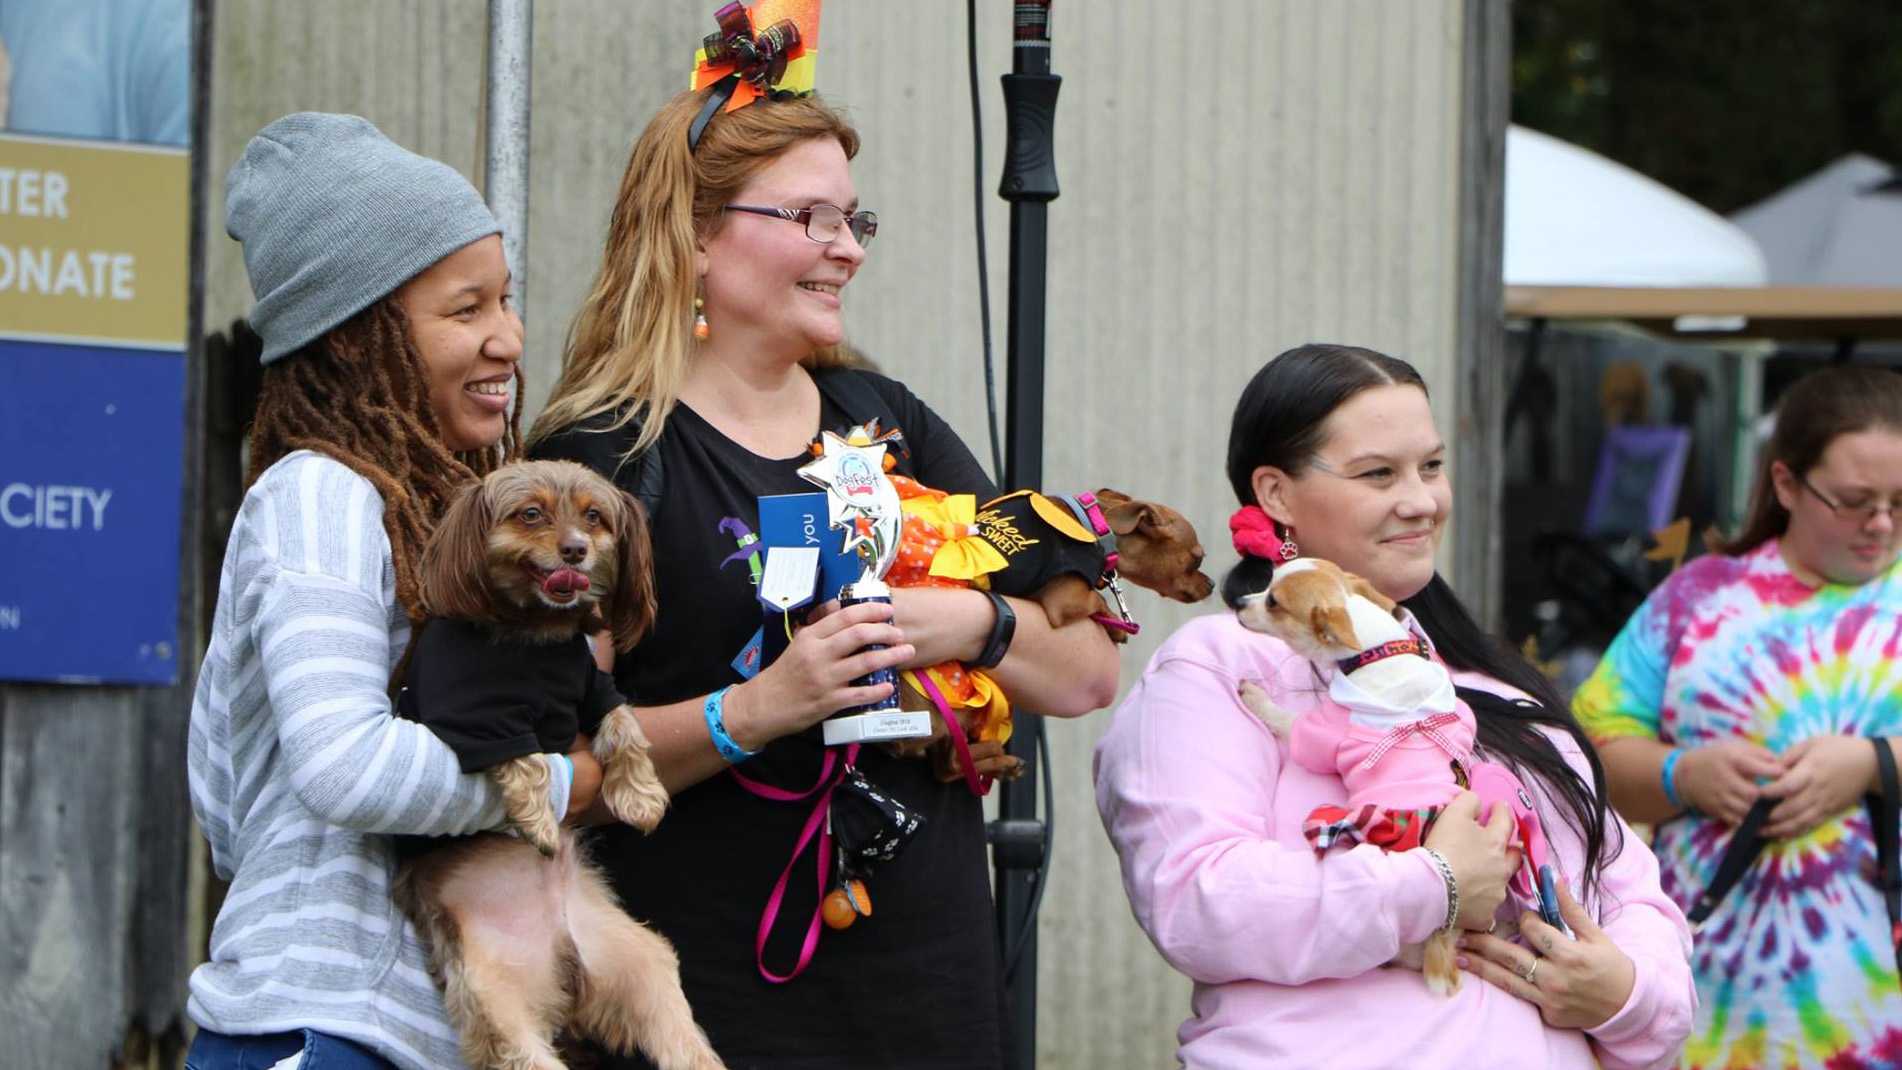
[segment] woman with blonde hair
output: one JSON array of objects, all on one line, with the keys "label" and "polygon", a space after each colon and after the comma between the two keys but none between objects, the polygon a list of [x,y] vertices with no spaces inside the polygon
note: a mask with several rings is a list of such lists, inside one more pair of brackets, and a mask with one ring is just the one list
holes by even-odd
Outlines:
[{"label": "woman with blonde hair", "polygon": [[899,855],[872,872],[872,914],[819,940],[814,852],[804,842],[816,787],[833,767],[814,725],[832,713],[886,696],[889,686],[853,686],[870,669],[931,665],[951,659],[987,666],[1023,709],[1070,717],[1108,704],[1117,681],[1114,648],[1093,622],[1052,630],[1038,606],[967,589],[899,589],[889,606],[869,603],[815,615],[770,665],[756,672],[761,618],[753,555],[759,496],[812,490],[797,474],[816,435],[883,416],[905,435],[899,470],[950,493],[993,494],[994,487],[954,431],[897,380],[844,366],[842,299],[878,229],[875,215],[860,208],[848,164],[860,146],[857,131],[818,97],[769,98],[722,112],[710,89],[681,94],[660,111],[636,142],[612,214],[602,267],[573,327],[561,378],[529,441],[532,454],[582,460],[656,503],[652,522],[660,608],[655,633],[615,665],[616,679],[633,700],[675,807],[651,837],[604,828],[596,851],[630,910],[674,942],[694,1013],[725,1060],[750,1067],[993,1067],[1001,1061],[1001,990],[981,804],[962,784],[940,784],[927,766],[867,746],[857,763],[867,780],[925,820]]}]

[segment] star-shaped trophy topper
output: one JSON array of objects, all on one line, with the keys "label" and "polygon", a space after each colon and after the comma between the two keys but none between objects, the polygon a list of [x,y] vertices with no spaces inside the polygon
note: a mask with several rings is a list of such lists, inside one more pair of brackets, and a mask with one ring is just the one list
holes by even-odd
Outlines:
[{"label": "star-shaped trophy topper", "polygon": [[854,427],[844,437],[830,431],[823,432],[816,459],[798,469],[799,476],[827,491],[829,526],[846,531],[844,551],[857,554],[864,568],[862,579],[882,578],[895,559],[904,516],[896,489],[883,470],[887,442],[875,441],[865,427]]}]

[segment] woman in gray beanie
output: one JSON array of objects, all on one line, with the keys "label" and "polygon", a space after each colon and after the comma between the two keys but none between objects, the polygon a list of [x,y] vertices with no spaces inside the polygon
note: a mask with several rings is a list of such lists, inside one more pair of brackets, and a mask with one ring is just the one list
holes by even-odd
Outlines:
[{"label": "woman in gray beanie", "polygon": [[[194,1070],[263,1066],[441,1068],[461,1065],[457,1043],[413,928],[389,897],[394,865],[388,834],[463,834],[501,825],[502,801],[487,777],[461,773],[455,753],[422,725],[394,718],[385,687],[421,613],[416,572],[424,543],[456,488],[513,457],[519,435],[521,323],[513,308],[498,225],[468,181],[450,167],[405,151],[357,116],[299,113],[274,121],[253,138],[226,178],[226,230],[240,242],[257,302],[249,319],[264,341],[262,391],[250,439],[249,491],[229,537],[211,642],[198,679],[188,744],[191,797],[219,876],[232,882],[213,929],[209,961],[193,972],[188,1010],[200,1029],[186,1064]],[[600,770],[585,750],[572,756],[575,776],[554,786],[557,810],[591,804]]]}]

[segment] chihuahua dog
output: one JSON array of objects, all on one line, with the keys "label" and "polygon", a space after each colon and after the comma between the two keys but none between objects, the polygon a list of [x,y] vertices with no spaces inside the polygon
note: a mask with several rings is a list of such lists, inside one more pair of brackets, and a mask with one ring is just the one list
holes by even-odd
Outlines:
[{"label": "chihuahua dog", "polygon": [[668,803],[634,714],[594,662],[586,636],[607,630],[617,650],[628,650],[651,625],[655,611],[648,530],[641,506],[600,476],[571,462],[529,462],[504,466],[462,492],[451,505],[423,555],[421,596],[431,616],[410,648],[399,708],[455,747],[466,771],[486,770],[501,789],[509,824],[520,836],[489,833],[450,839],[407,838],[394,890],[397,901],[417,926],[468,1064],[498,1070],[555,1070],[563,1066],[552,1041],[565,1026],[623,1054],[637,1047],[664,1070],[711,1070],[722,1065],[691,1016],[672,946],[622,912],[602,875],[588,863],[549,799],[550,760],[572,748],[579,733],[593,732],[592,751],[604,768],[600,797],[614,817],[647,831],[656,826]]},{"label": "chihuahua dog", "polygon": [[[1161,503],[1134,499],[1118,491],[1106,488],[1094,492],[1111,530],[1118,559],[1116,569],[1121,578],[1178,602],[1193,604],[1207,598],[1213,589],[1211,578],[1199,570],[1205,554],[1193,525],[1179,512]],[[1108,610],[1101,594],[1086,588],[1075,574],[1059,578],[1035,596],[1056,628],[1077,619],[1096,618]],[[1125,643],[1129,633],[1112,628],[1112,638]]]},{"label": "chihuahua dog", "polygon": [[[1446,667],[1433,658],[1428,644],[1409,630],[1395,603],[1362,579],[1323,559],[1302,558],[1278,566],[1267,590],[1244,598],[1237,614],[1246,627],[1278,638],[1310,662],[1328,686],[1327,701],[1298,717],[1277,706],[1259,685],[1244,680],[1239,689],[1241,702],[1283,740],[1293,761],[1315,774],[1340,777],[1347,792],[1346,806],[1321,806],[1307,817],[1303,832],[1319,852],[1339,842],[1367,842],[1395,851],[1419,847],[1434,816],[1460,789],[1473,789],[1487,812],[1493,804],[1507,805],[1514,818],[1515,840],[1524,860],[1513,880],[1513,891],[1551,916],[1557,904],[1541,902],[1554,877],[1531,798],[1508,767],[1473,759],[1477,724],[1470,708],[1459,700]],[[1428,938],[1422,953],[1422,972],[1430,989],[1445,996],[1460,988],[1453,932],[1441,929]]]},{"label": "chihuahua dog", "polygon": [[[995,548],[1003,567],[986,574],[991,591],[1037,600],[1054,628],[1085,619],[1099,620],[1116,642],[1125,642],[1133,629],[1112,613],[1095,584],[1111,567],[1117,576],[1185,604],[1201,601],[1212,592],[1212,581],[1199,569],[1205,554],[1193,525],[1176,510],[1105,488],[1092,497],[1103,518],[1103,540],[1113,540],[1115,561],[1096,538],[1083,538],[1094,518],[1072,515],[1071,507],[1029,492],[1006,495],[982,507],[970,533]],[[1008,701],[985,701],[969,683],[969,670],[955,663],[901,674],[900,706],[909,710],[938,710],[931,737],[888,744],[903,756],[929,755],[938,778],[947,782],[969,776],[1014,779],[1022,773],[1023,761],[1004,750],[1008,716]],[[893,586],[970,586],[932,567],[944,533],[909,514],[902,533],[898,562],[885,578]],[[948,700],[968,744],[972,768],[966,770],[936,701],[924,694],[925,674]],[[894,477],[904,501],[937,494],[902,477]]]},{"label": "chihuahua dog", "polygon": [[1100,592],[1111,575],[1184,603],[1198,602],[1212,593],[1212,581],[1199,569],[1205,553],[1193,526],[1176,510],[1105,488],[1078,500],[1085,507],[1092,496],[1106,529],[1090,530],[1096,519],[1075,505],[1028,491],[1005,495],[985,505],[977,517],[975,535],[996,548],[1005,564],[989,577],[991,590],[1038,601],[1052,626],[1060,628],[1078,620],[1093,619],[1103,623],[1115,642],[1125,643],[1134,630],[1120,604],[1114,617]]}]

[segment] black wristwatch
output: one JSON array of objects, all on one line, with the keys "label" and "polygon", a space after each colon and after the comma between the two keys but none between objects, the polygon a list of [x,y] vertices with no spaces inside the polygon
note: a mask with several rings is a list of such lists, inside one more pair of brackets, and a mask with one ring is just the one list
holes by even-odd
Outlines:
[{"label": "black wristwatch", "polygon": [[995,615],[992,631],[984,648],[972,665],[982,668],[993,668],[1001,662],[1007,653],[1015,632],[1017,622],[1015,612],[1004,598],[993,592],[981,591],[991,602]]}]

